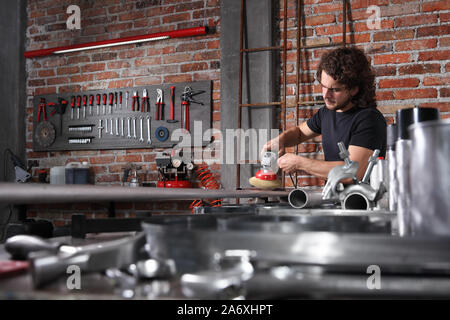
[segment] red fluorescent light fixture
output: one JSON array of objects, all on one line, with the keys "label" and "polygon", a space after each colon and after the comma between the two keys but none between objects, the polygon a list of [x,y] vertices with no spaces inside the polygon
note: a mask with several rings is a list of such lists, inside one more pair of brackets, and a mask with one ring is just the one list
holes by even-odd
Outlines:
[{"label": "red fluorescent light fixture", "polygon": [[29,51],[25,52],[24,56],[27,58],[39,57],[54,54],[61,54],[65,53],[109,47],[121,45],[145,42],[150,41],[155,41],[167,39],[201,35],[207,34],[207,27],[193,27],[195,28],[184,29],[172,31],[162,32],[144,35],[127,37],[123,38],[80,44],[74,45]]}]

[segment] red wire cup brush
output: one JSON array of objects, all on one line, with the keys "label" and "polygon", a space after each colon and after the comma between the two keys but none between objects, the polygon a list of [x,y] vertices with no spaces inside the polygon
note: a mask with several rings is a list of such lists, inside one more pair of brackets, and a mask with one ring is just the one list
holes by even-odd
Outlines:
[{"label": "red wire cup brush", "polygon": [[262,189],[273,189],[281,187],[281,182],[278,178],[276,174],[277,169],[277,157],[275,153],[271,152],[265,152],[261,161],[262,168],[256,172],[255,176],[249,179],[249,183],[253,186]]}]

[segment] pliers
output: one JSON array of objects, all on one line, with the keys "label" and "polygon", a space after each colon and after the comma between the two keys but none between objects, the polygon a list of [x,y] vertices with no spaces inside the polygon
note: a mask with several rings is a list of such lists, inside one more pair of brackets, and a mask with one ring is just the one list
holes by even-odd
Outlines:
[{"label": "pliers", "polygon": [[163,120],[164,116],[164,108],[163,93],[162,89],[157,89],[156,92],[157,90],[156,108],[156,120]]},{"label": "pliers", "polygon": [[38,107],[38,114],[37,121],[40,122],[40,116],[41,112],[43,113],[43,117],[44,121],[47,121],[45,106],[46,106],[45,98],[41,98]]},{"label": "pliers", "polygon": [[[132,110],[133,111],[139,111],[139,98],[137,92],[138,91],[134,91],[133,93]],[[135,108],[135,104],[137,104],[136,109]]]},{"label": "pliers", "polygon": [[143,91],[142,105],[141,112],[149,112],[150,110],[149,100],[148,96],[147,91],[145,88]]}]

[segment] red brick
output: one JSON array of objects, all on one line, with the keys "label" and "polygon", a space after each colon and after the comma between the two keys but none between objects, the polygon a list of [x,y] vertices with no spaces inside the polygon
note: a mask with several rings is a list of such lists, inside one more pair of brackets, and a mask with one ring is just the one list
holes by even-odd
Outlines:
[{"label": "red brick", "polygon": [[435,89],[416,89],[414,90],[399,90],[394,92],[394,95],[395,99],[405,100],[408,99],[432,98],[437,98],[437,90]]},{"label": "red brick", "polygon": [[197,63],[185,64],[181,65],[181,72],[189,72],[203,70],[207,70],[209,65],[203,62],[199,62],[201,63]]},{"label": "red brick", "polygon": [[35,95],[54,94],[56,93],[56,87],[46,87],[42,88],[36,88],[34,92]]},{"label": "red brick", "polygon": [[145,17],[145,12],[143,11],[139,11],[135,12],[129,12],[123,13],[119,15],[119,21],[135,20],[140,19]]},{"label": "red brick", "polygon": [[112,156],[105,156],[101,157],[90,157],[89,160],[90,164],[106,164],[114,162],[114,157]]},{"label": "red brick", "polygon": [[420,25],[433,24],[438,22],[438,15],[436,14],[418,14],[420,15],[416,15],[404,17],[400,17],[395,19],[395,23],[396,27],[404,27]]},{"label": "red brick", "polygon": [[71,76],[70,79],[71,82],[82,82],[93,81],[94,77],[92,74],[83,74],[81,75]]},{"label": "red brick", "polygon": [[424,3],[422,5],[422,11],[424,12],[435,11],[439,11],[450,10],[450,2],[447,0],[442,0],[440,1],[436,1]]},{"label": "red brick", "polygon": [[152,57],[148,58],[139,58],[135,60],[135,66],[139,67],[140,66],[154,65],[158,65],[161,64],[161,57]]},{"label": "red brick", "polygon": [[427,39],[423,40],[416,40],[404,41],[395,43],[395,47],[396,51],[409,51],[414,50],[427,49],[436,48],[437,44],[437,39]]},{"label": "red brick", "polygon": [[163,24],[168,24],[176,22],[178,23],[182,21],[188,21],[192,18],[191,17],[190,13],[183,13],[179,14],[176,14],[168,16],[163,17],[162,20]]},{"label": "red brick", "polygon": [[329,14],[327,15],[320,15],[316,16],[308,17],[305,18],[305,25],[308,26],[313,26],[327,24],[335,23],[336,19],[335,15],[331,15]]},{"label": "red brick", "polygon": [[161,84],[162,82],[162,78],[158,76],[152,76],[154,77],[137,78],[135,81],[135,85],[140,86],[146,85],[150,85]]},{"label": "red brick", "polygon": [[179,75],[168,75],[164,77],[164,81],[165,83],[169,83],[174,82],[172,83],[185,82],[191,82],[192,80],[192,76],[189,74],[181,74]]},{"label": "red brick", "polygon": [[383,79],[379,80],[379,88],[394,88],[413,87],[417,87],[419,84],[419,79],[415,78],[408,78],[404,79]]},{"label": "red brick", "polygon": [[418,28],[417,31],[417,37],[418,37],[439,36],[450,33],[450,25],[445,25],[433,26]]},{"label": "red brick", "polygon": [[442,88],[438,91],[440,91],[440,97],[442,98],[446,98],[450,97],[450,88]]},{"label": "red brick", "polygon": [[57,68],[57,74],[59,75],[72,74],[81,72],[79,67],[59,67],[61,68]]},{"label": "red brick", "polygon": [[108,69],[123,69],[128,68],[130,67],[130,63],[125,61],[115,61],[113,62],[109,62],[107,65]]},{"label": "red brick", "polygon": [[392,91],[377,91],[376,94],[376,100],[380,101],[383,100],[393,100],[394,98],[394,92]]},{"label": "red brick", "polygon": [[450,85],[450,76],[442,76],[440,77],[425,77],[423,80],[423,85],[426,86],[433,86],[438,85],[436,86],[443,85]]},{"label": "red brick", "polygon": [[57,78],[53,78],[47,79],[47,84],[49,85],[53,85],[64,84],[68,83],[68,78],[66,77],[61,77]]},{"label": "red brick", "polygon": [[108,85],[108,88],[114,89],[117,88],[128,88],[133,86],[133,80],[129,79],[124,79],[126,80],[122,80],[110,81]]},{"label": "red brick", "polygon": [[414,33],[415,31],[411,29],[407,29],[408,30],[383,31],[381,32],[376,32],[373,37],[374,42],[375,41],[387,41],[403,39],[413,39],[414,37]]},{"label": "red brick", "polygon": [[103,73],[98,73],[95,75],[97,80],[103,80],[108,79],[119,78],[119,73],[115,72],[101,72]]},{"label": "red brick", "polygon": [[381,64],[400,63],[404,63],[409,62],[410,58],[410,54],[404,53],[402,54],[396,54],[380,55],[376,55],[373,60],[374,65],[375,64]]},{"label": "red brick", "polygon": [[441,60],[448,60],[450,57],[450,50],[445,50],[439,51],[433,50],[435,51],[425,52],[419,52],[419,56],[418,60],[421,61]]},{"label": "red brick", "polygon": [[94,64],[90,64],[84,65],[81,67],[81,70],[83,73],[90,72],[104,71],[105,69],[105,63],[98,63]]},{"label": "red brick", "polygon": [[124,156],[117,156],[116,158],[116,162],[142,162],[142,156],[140,155],[126,155]]},{"label": "red brick", "polygon": [[416,74],[435,73],[440,73],[440,65],[438,64],[410,64],[408,65],[399,67],[399,75],[412,74]]},{"label": "red brick", "polygon": [[166,64],[176,63],[187,62],[192,61],[192,55],[188,53],[182,53],[184,54],[180,54],[168,55],[163,57],[163,62]]}]

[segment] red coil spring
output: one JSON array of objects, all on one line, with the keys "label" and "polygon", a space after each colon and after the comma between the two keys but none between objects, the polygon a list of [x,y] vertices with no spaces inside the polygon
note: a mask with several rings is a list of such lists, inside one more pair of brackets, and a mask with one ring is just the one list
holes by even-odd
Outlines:
[{"label": "red coil spring", "polygon": [[[207,164],[204,164],[197,166],[196,171],[198,177],[200,181],[202,186],[206,189],[215,190],[220,189],[220,184],[216,181]],[[194,213],[194,208],[204,206],[205,202],[201,200],[195,200],[190,204],[190,208]],[[220,207],[221,205],[222,199],[215,199],[209,202],[210,207]]]}]

